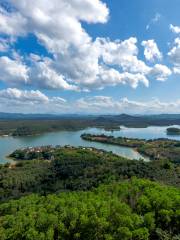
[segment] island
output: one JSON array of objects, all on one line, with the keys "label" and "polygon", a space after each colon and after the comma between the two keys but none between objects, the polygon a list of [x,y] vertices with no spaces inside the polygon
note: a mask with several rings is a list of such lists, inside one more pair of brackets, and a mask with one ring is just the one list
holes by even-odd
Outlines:
[{"label": "island", "polygon": [[180,128],[170,127],[171,128],[167,128],[167,134],[170,135],[180,135]]},{"label": "island", "polygon": [[104,134],[100,135],[86,134],[86,133],[81,135],[81,138],[87,141],[101,142],[103,143],[116,145],[134,148],[136,150],[143,155],[144,155],[148,157],[152,160],[168,159],[176,163],[180,163],[180,141],[173,140],[167,139],[158,139],[150,140],[131,138],[121,137],[117,137],[104,135]]}]

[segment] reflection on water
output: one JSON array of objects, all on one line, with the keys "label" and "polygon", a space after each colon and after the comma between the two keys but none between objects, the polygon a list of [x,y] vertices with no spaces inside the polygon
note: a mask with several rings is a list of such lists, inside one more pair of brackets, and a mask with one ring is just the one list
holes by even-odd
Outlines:
[{"label": "reflection on water", "polygon": [[[94,147],[99,149],[103,149],[107,151],[111,151],[116,154],[126,157],[130,159],[138,159],[143,158],[141,155],[131,148],[116,146],[99,143],[85,141],[79,137],[81,134],[86,132],[96,134],[101,134],[103,133],[108,135],[128,137],[137,138],[153,139],[156,138],[163,138],[167,137],[166,132],[166,127],[159,127],[137,128],[128,128],[122,127],[121,131],[113,131],[115,132],[101,130],[103,129],[90,128],[80,131],[64,131],[53,133],[49,133],[41,135],[36,136],[20,137],[12,138],[14,137],[0,137],[0,163],[4,163],[8,161],[5,157],[16,149],[20,148],[33,146],[50,145],[60,145],[65,146],[63,145],[81,146]],[[168,138],[180,140],[180,136],[168,136]],[[148,160],[147,157],[143,159]]]}]

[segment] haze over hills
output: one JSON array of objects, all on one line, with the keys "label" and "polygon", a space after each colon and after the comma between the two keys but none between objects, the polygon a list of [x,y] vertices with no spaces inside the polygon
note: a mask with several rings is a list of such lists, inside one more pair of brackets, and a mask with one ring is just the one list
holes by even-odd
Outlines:
[{"label": "haze over hills", "polygon": [[124,113],[118,114],[90,114],[92,113],[86,114],[74,114],[76,113],[68,114],[61,114],[39,113],[41,114],[33,113],[16,113],[0,112],[0,119],[6,119],[13,118],[11,119],[25,118],[46,118],[50,117],[51,118],[73,117],[77,118],[80,117],[95,117],[110,118],[125,119],[130,118],[134,119],[143,118],[149,118],[168,119],[180,119],[180,114],[139,114],[128,114]]},{"label": "haze over hills", "polygon": [[112,115],[96,115],[88,114],[90,115],[72,114],[62,114],[58,115],[54,114],[33,114],[11,113],[5,113],[1,112],[0,115],[0,121],[2,122],[6,121],[23,120],[27,121],[27,120],[35,122],[40,120],[45,121],[49,120],[52,121],[56,121],[56,124],[61,125],[63,121],[63,125],[64,124],[64,120],[66,120],[66,125],[68,125],[68,123],[79,123],[80,122],[84,124],[88,127],[89,126],[106,126],[106,127],[123,125],[129,127],[138,127],[157,126],[180,125],[180,114],[170,114],[148,115],[130,115],[126,114]]},{"label": "haze over hills", "polygon": [[156,125],[160,126],[164,125],[179,125],[180,123],[180,114],[168,114],[150,115],[133,115],[122,114],[118,115],[106,115],[100,116],[95,120],[104,123],[109,121],[109,122],[118,124],[122,125],[131,126],[143,127],[151,125]]},{"label": "haze over hills", "polygon": [[56,114],[31,114],[15,113],[10,113],[0,112],[0,120],[5,119],[5,120],[16,119],[29,119],[27,120],[36,119],[45,119],[47,120],[52,119],[56,119],[73,118],[79,118],[83,116],[84,118],[88,116],[88,115],[69,114],[58,114],[60,115]]}]

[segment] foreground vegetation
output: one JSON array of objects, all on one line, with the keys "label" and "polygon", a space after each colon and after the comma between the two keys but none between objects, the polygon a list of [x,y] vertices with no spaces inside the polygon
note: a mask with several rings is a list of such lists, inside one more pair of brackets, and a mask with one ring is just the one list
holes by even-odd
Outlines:
[{"label": "foreground vegetation", "polygon": [[3,240],[9,239],[14,240],[20,239],[29,240],[51,240],[56,239],[73,240],[77,239],[88,240],[130,240],[167,239],[175,240],[180,239],[179,231],[180,223],[180,191],[171,187],[167,187],[145,180],[139,180],[135,178],[130,181],[126,181],[122,183],[115,183],[103,186],[89,192],[75,192],[63,193],[56,195],[41,196],[33,195],[16,200],[11,201],[0,206],[0,239]]},{"label": "foreground vegetation", "polygon": [[65,190],[72,191],[82,190],[86,191],[105,183],[127,179],[129,179],[134,176],[141,178],[146,178],[168,184],[169,185],[180,186],[180,167],[168,161],[154,161],[147,163],[140,161],[136,161],[128,160],[110,153],[108,153],[93,149],[69,148],[55,148],[47,147],[43,148],[18,150],[11,155],[17,161],[15,165],[11,164],[2,165],[0,168],[0,201],[6,201],[13,198],[18,198],[25,195],[33,193],[38,193],[44,195],[51,193],[57,193]]},{"label": "foreground vegetation", "polygon": [[180,189],[180,166],[167,160],[160,160],[149,162],[127,160],[114,154],[92,148],[76,148],[68,146],[64,147],[56,147],[47,146],[43,147],[29,148],[17,150],[10,155],[16,162],[0,166],[0,240],[106,240],[176,240],[180,239]]},{"label": "foreground vegetation", "polygon": [[138,152],[145,155],[149,157],[153,160],[170,160],[170,161],[175,163],[180,164],[180,141],[165,139],[157,139],[153,140],[137,139],[121,137],[117,137],[117,138],[112,136],[100,135],[84,134],[81,136],[84,140],[91,141],[100,142],[109,144],[113,144],[122,146],[131,147],[135,148]]}]

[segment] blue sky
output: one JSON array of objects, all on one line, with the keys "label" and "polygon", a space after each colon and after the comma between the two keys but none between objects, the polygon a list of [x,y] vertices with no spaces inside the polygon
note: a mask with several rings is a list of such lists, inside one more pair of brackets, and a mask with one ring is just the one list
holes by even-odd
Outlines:
[{"label": "blue sky", "polygon": [[[160,49],[165,55],[169,49],[168,43],[173,42],[175,37],[173,33],[169,31],[169,24],[180,26],[180,14],[179,16],[180,8],[179,1],[157,0],[146,1],[142,0],[123,0],[119,1],[107,0],[103,2],[106,2],[110,10],[110,19],[107,24],[104,25],[100,24],[96,25],[86,26],[87,31],[95,38],[98,36],[105,37],[109,37],[113,40],[120,39],[125,40],[132,36],[136,37],[140,41],[151,39],[155,39]],[[105,89],[104,94],[109,94],[109,93],[117,98],[120,96],[125,97],[132,97],[132,99],[145,100],[143,101],[149,100],[153,97],[157,97],[164,101],[168,101],[175,100],[180,98],[180,76],[172,76],[167,81],[162,83],[156,81],[152,81],[149,88],[145,88],[141,86],[135,90],[129,87],[125,87],[121,86],[110,89]],[[158,15],[160,16],[158,21],[153,23],[153,19]],[[141,47],[140,52],[142,58],[144,59],[143,54],[143,47]],[[149,25],[149,29],[147,31],[146,27]]]},{"label": "blue sky", "polygon": [[180,9],[179,0],[153,0],[149,1],[139,0],[93,0],[52,0],[50,4],[47,0],[30,1],[12,0],[2,1],[0,6],[0,111],[12,112],[73,113],[149,113],[180,113],[180,19],[179,15]]}]

